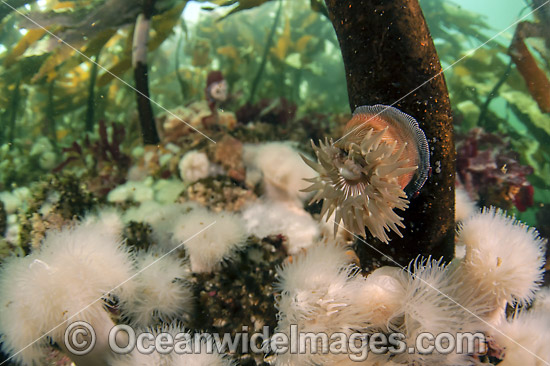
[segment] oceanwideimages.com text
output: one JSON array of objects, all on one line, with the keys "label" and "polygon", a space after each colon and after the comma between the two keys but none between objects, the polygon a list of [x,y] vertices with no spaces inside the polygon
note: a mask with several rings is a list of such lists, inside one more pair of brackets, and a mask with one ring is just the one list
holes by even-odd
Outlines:
[{"label": "oceanwideimages.com text", "polygon": [[[160,354],[238,353],[273,354],[346,354],[353,361],[365,361],[369,354],[387,354],[415,353],[426,354],[436,353],[443,354],[483,354],[485,349],[485,336],[482,332],[453,334],[444,332],[435,335],[430,333],[421,333],[413,340],[407,339],[403,333],[345,333],[337,332],[330,334],[324,333],[300,332],[297,325],[291,325],[289,331],[271,333],[270,327],[264,326],[261,332],[249,332],[246,326],[236,333],[200,333],[192,334],[185,332],[172,333],[168,332],[149,332],[137,331],[128,325],[117,325],[110,330],[108,340],[109,346],[114,353],[123,354],[134,352],[149,354],[156,352]],[[96,335],[92,326],[85,322],[79,321],[68,326],[65,332],[64,343],[69,352],[78,355],[85,355],[93,350],[96,342]]]}]

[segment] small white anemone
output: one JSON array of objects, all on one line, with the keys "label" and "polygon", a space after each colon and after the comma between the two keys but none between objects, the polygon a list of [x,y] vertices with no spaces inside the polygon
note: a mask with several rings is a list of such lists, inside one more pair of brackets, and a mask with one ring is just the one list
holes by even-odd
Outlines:
[{"label": "small white anemone", "polygon": [[492,208],[487,208],[462,222],[457,237],[457,243],[466,246],[466,254],[458,269],[464,282],[477,291],[477,297],[490,295],[493,299],[493,310],[498,313],[499,309],[503,311],[507,303],[515,303],[526,304],[532,300],[541,282],[543,273],[545,241],[539,237],[537,231],[511,217],[506,216],[505,212]]},{"label": "small white anemone", "polygon": [[272,142],[259,145],[245,145],[244,152],[244,161],[247,168],[247,179],[251,180],[249,176],[255,176],[263,182],[264,193],[270,200],[277,201],[284,201],[301,202],[311,195],[301,191],[309,186],[303,179],[314,174],[314,172],[302,159],[299,152],[288,143],[280,142]]},{"label": "small white anemone", "polygon": [[246,206],[242,213],[243,218],[246,224],[247,233],[263,238],[270,235],[282,234],[288,238],[288,246],[287,251],[291,254],[295,254],[313,244],[315,240],[319,237],[320,231],[319,223],[307,212],[303,208],[288,202],[272,202],[259,200]]},{"label": "small white anemone", "polygon": [[238,215],[226,212],[217,213],[211,212],[203,208],[197,208],[190,212],[180,217],[176,222],[172,230],[173,234],[173,241],[167,244],[171,245],[170,250],[178,246],[182,245],[189,257],[192,272],[210,272],[217,268],[224,259],[229,259],[238,250],[242,248],[246,243],[246,230],[242,218]]},{"label": "small white anemone", "polygon": [[20,245],[20,239],[21,225],[19,221],[19,216],[16,214],[8,214],[6,220],[7,225],[5,233],[1,233],[5,236],[6,241],[15,245]]},{"label": "small white anemone", "polygon": [[[43,335],[42,331],[47,325],[43,318],[42,307],[40,302],[47,293],[41,290],[42,286],[51,284],[50,278],[47,271],[47,267],[38,262],[34,254],[23,258],[17,257],[12,257],[5,260],[0,273],[0,331],[2,342],[2,349],[4,353],[13,357],[14,361],[29,365],[44,359],[49,343],[46,338],[39,339],[37,343],[32,342]],[[33,302],[25,296],[32,290]],[[32,344],[29,348],[25,348],[28,344]],[[47,332],[52,328],[43,330]]]},{"label": "small white anemone", "polygon": [[298,289],[307,289],[314,293],[319,289],[326,288],[329,284],[341,279],[340,270],[350,264],[350,258],[346,253],[345,248],[329,243],[314,246],[292,258],[292,261],[285,263],[278,271],[279,281],[276,288],[283,293],[290,293]]},{"label": "small white anemone", "polygon": [[143,202],[150,201],[154,199],[154,192],[152,188],[153,180],[149,177],[141,181],[129,181],[117,187],[108,193],[107,199],[109,202],[116,203],[120,203],[128,201],[139,202]]},{"label": "small white anemone", "polygon": [[370,326],[377,329],[386,330],[391,319],[402,309],[406,293],[406,289],[401,280],[401,270],[396,267],[385,266],[377,269],[367,276],[363,287],[358,294],[359,306],[365,310],[365,318],[369,319]]},{"label": "small white anemone", "polygon": [[2,335],[3,349],[7,354],[14,355],[16,360],[25,364],[40,363],[49,345],[49,338],[63,349],[63,334],[66,327],[61,325],[65,322],[83,320],[94,326],[97,337],[96,346],[90,354],[79,357],[68,354],[75,362],[79,360],[84,364],[104,365],[104,358],[108,353],[108,330],[114,325],[105,308],[103,299],[124,293],[126,287],[122,286],[133,274],[132,264],[127,250],[122,246],[118,237],[108,230],[104,231],[104,223],[90,221],[86,224],[81,223],[60,230],[48,232],[39,251],[23,258],[13,257],[5,262],[0,275],[0,331]]},{"label": "small white anemone", "polygon": [[88,215],[83,221],[83,225],[93,227],[97,229],[101,232],[101,235],[109,235],[115,240],[120,240],[124,226],[120,212],[115,209],[111,208],[106,208],[101,210],[95,215]]},{"label": "small white anemone", "polygon": [[185,184],[179,180],[174,179],[165,180],[163,179],[156,182],[153,187],[155,194],[155,201],[156,201],[162,204],[171,204],[175,202],[178,198],[185,188]]},{"label": "small white anemone", "polygon": [[47,151],[40,155],[38,161],[40,168],[46,171],[50,171],[51,170],[56,167],[55,166],[57,161],[57,156],[55,152],[51,151]]},{"label": "small white anemone", "polygon": [[4,210],[5,210],[7,214],[11,214],[15,213],[20,206],[21,202],[13,193],[8,191],[3,191],[5,192],[0,192],[0,201],[2,201],[4,206]]},{"label": "small white anemone", "polygon": [[157,251],[143,251],[136,254],[135,259],[137,274],[132,280],[135,284],[133,288],[135,292],[126,294],[120,297],[122,313],[135,325],[141,327],[154,325],[158,322],[168,322],[192,311],[193,305],[193,295],[190,287],[186,281],[189,274],[180,258]]},{"label": "small white anemone", "polygon": [[0,192],[0,201],[3,201],[4,205],[4,209],[8,214],[12,214],[17,212],[17,210],[23,211],[26,207],[29,200],[31,194],[29,188],[25,187],[19,187],[12,191],[8,191]]},{"label": "small white anemone", "polygon": [[463,188],[457,187],[455,189],[455,219],[457,222],[462,221],[466,219],[476,213],[477,209],[474,201],[471,200],[467,192]]},{"label": "small white anemone", "polygon": [[33,144],[29,153],[30,156],[37,156],[42,154],[45,152],[54,151],[54,148],[48,137],[42,136],[37,138],[35,142]]},{"label": "small white anemone", "polygon": [[204,152],[200,152],[196,150],[191,150],[184,155],[181,159],[178,165],[180,176],[183,181],[191,183],[204,178],[208,177],[210,168],[210,164],[209,160],[207,156]]},{"label": "small white anemone", "polygon": [[152,236],[156,243],[161,245],[170,246],[171,240],[171,231],[176,221],[184,214],[197,206],[196,204],[192,203],[178,204],[180,203],[166,204],[161,204],[154,201],[141,203],[138,207],[129,208],[124,214],[123,221],[128,224],[130,221],[147,223],[152,227],[153,231]]}]

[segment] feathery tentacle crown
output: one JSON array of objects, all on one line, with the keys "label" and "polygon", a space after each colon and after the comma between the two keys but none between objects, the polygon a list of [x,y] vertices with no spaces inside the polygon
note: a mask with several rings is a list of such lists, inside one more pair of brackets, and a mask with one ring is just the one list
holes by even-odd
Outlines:
[{"label": "feathery tentacle crown", "polygon": [[304,161],[319,173],[318,177],[305,180],[313,184],[303,191],[317,192],[311,202],[323,201],[321,216],[329,217],[334,213],[335,228],[342,221],[345,228],[356,234],[365,236],[365,227],[377,238],[387,243],[389,238],[386,232],[392,230],[402,237],[398,227],[404,228],[401,218],[393,209],[405,210],[408,206],[409,199],[420,190],[428,177],[429,165],[429,151],[426,137],[414,118],[390,106],[376,105],[358,107],[346,126],[344,136],[335,142],[326,139],[317,146],[311,142],[318,159],[318,163],[304,157]]}]

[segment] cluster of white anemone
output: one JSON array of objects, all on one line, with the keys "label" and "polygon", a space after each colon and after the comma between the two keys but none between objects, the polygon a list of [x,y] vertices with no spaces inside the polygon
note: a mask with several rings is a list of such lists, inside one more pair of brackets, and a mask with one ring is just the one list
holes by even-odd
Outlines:
[{"label": "cluster of white anemone", "polygon": [[[263,199],[247,207],[244,213],[212,212],[195,204],[175,204],[173,192],[180,193],[182,185],[161,180],[158,190],[154,181],[131,182],[115,189],[109,197],[111,202],[134,201],[140,204],[128,209],[121,215],[115,211],[106,211],[97,216],[91,216],[59,231],[48,231],[41,247],[26,257],[13,257],[5,261],[0,272],[0,332],[3,351],[24,365],[43,362],[54,343],[63,350],[63,330],[70,321],[84,320],[90,322],[98,332],[98,344],[94,352],[84,357],[70,356],[76,364],[104,364],[111,353],[107,350],[107,332],[118,318],[140,329],[184,318],[192,313],[194,301],[188,281],[191,272],[210,272],[220,269],[224,261],[231,260],[238,251],[244,248],[247,236],[254,234],[262,237],[274,234],[283,234],[290,238],[290,252],[298,252],[300,248],[310,245],[319,234],[319,226],[302,207],[302,201],[307,195],[299,191],[305,187],[302,177],[311,173],[296,150],[285,144],[266,144],[251,148],[258,153],[255,159],[246,162],[249,173],[259,168],[265,194]],[[132,221],[146,223],[152,227],[153,249],[130,252],[122,241],[122,227]],[[210,172],[204,153],[193,151],[182,158],[180,168],[183,181],[190,182],[206,177]],[[200,362],[177,357],[165,364],[217,364],[228,364],[222,358],[204,356]],[[152,357],[139,361],[133,357],[116,360],[136,364],[154,364]],[[158,195],[166,190],[166,184],[171,186],[169,198],[158,199]],[[112,303],[117,303],[120,314],[108,308]],[[281,209],[273,210],[278,201]]]},{"label": "cluster of white anemone", "polygon": [[49,232],[44,241],[41,249],[23,258],[15,257],[8,259],[4,265],[0,277],[0,333],[2,333],[3,350],[24,364],[40,363],[48,349],[51,341],[63,348],[63,331],[69,322],[80,320],[89,322],[95,328],[98,335],[98,346],[88,357],[104,362],[107,331],[114,325],[105,308],[104,300],[123,293],[125,289],[121,284],[133,275],[132,262],[128,252],[120,243],[118,235],[121,227],[120,222],[110,222],[106,216],[104,220],[91,220],[60,231]]},{"label": "cluster of white anemone", "polygon": [[238,215],[226,212],[217,213],[211,212],[203,208],[196,208],[188,214],[183,216],[176,221],[172,229],[172,240],[169,245],[175,245],[170,250],[181,247],[188,255],[192,272],[211,272],[219,267],[223,260],[230,258],[246,245],[246,232],[243,220]]},{"label": "cluster of white anemone", "polygon": [[[262,236],[284,232],[294,244],[288,250],[296,256],[279,270],[279,282],[277,286],[278,331],[288,332],[294,323],[299,331],[318,333],[403,333],[407,347],[413,346],[419,333],[483,332],[506,352],[501,365],[537,365],[539,361],[550,362],[550,356],[545,343],[549,336],[550,312],[548,291],[538,292],[543,273],[544,243],[536,232],[498,210],[488,209],[478,212],[463,196],[456,199],[464,204],[456,220],[461,222],[457,237],[457,245],[463,253],[448,265],[436,260],[419,258],[406,269],[383,267],[363,277],[344,247],[330,242],[314,244],[321,231],[301,205],[306,195],[298,191],[303,188],[304,164],[295,150],[282,143],[252,148],[256,156],[246,167],[262,183],[267,197],[247,207],[241,215],[227,212],[215,213],[193,204],[160,204],[148,193],[140,206],[127,210],[121,220],[144,222],[151,225],[156,249],[131,253],[121,242],[122,223],[117,212],[106,212],[64,229],[47,233],[41,248],[26,257],[9,258],[0,272],[0,331],[3,350],[23,364],[39,363],[54,343],[63,348],[62,331],[69,321],[84,320],[92,324],[98,333],[98,344],[92,354],[72,360],[77,364],[148,365],[229,365],[229,360],[220,354],[144,355],[136,353],[112,358],[106,347],[107,332],[115,323],[106,305],[117,300],[124,320],[137,327],[155,332],[184,332],[180,325],[151,328],[154,324],[167,324],[193,311],[193,298],[187,280],[191,272],[213,272],[245,247],[247,234]],[[477,354],[429,354],[410,353],[371,355],[361,365],[475,365]],[[322,354],[310,352],[305,354],[281,354],[276,357],[276,365],[356,364],[345,354]],[[190,182],[208,176],[199,153],[193,152],[181,166],[183,179]],[[352,231],[364,234],[364,223],[378,238],[387,239],[385,230],[399,224],[400,217],[390,217],[387,226],[368,225],[368,219]],[[535,299],[534,308],[507,319],[505,307],[529,305]],[[406,202],[402,189],[393,184],[399,199],[392,208],[405,208]],[[324,155],[332,145],[324,144],[319,150],[320,165],[312,164],[315,169],[330,159]],[[337,211],[345,202],[329,202],[326,211]],[[404,169],[397,159],[387,172]],[[292,163],[280,167],[276,160],[281,156]],[[341,211],[335,221],[345,220],[350,213]],[[374,135],[367,135],[368,144],[379,144]],[[366,142],[361,154],[370,151]],[[322,185],[320,180],[314,178],[314,184]]]},{"label": "cluster of white anemone", "polygon": [[[463,219],[457,234],[457,243],[465,248],[465,255],[446,265],[440,261],[419,258],[406,268],[383,267],[364,277],[346,257],[345,247],[327,244],[313,247],[295,257],[280,270],[279,295],[276,305],[279,311],[278,331],[288,333],[291,324],[296,324],[299,331],[327,334],[361,332],[367,334],[400,332],[407,349],[414,347],[418,334],[428,332],[435,335],[445,333],[456,335],[460,332],[481,332],[488,337],[489,347],[505,350],[502,365],[517,365],[521,359],[525,365],[537,365],[550,362],[550,353],[545,345],[550,333],[550,311],[548,291],[542,291],[532,310],[522,312],[506,320],[506,306],[519,308],[532,302],[541,283],[543,272],[545,243],[535,231],[499,210],[491,208],[476,212]],[[334,355],[308,349],[305,354],[282,354],[277,356],[276,365],[358,364],[363,365],[477,365],[479,360],[479,354],[405,352],[397,354],[371,354],[360,363],[353,363],[346,353]]]},{"label": "cluster of white anemone", "polygon": [[[65,351],[63,339],[65,330],[70,323],[84,320],[93,326],[97,336],[96,346],[90,354],[79,356],[65,352],[77,365],[105,365],[113,354],[108,347],[108,335],[118,318],[140,329],[185,318],[193,311],[194,298],[188,282],[190,272],[201,272],[213,270],[245,243],[246,231],[239,217],[229,214],[216,214],[192,205],[169,205],[149,218],[154,227],[166,230],[166,234],[153,237],[165,239],[164,245],[155,245],[153,250],[131,252],[122,241],[123,220],[116,211],[106,211],[60,230],[47,232],[41,247],[26,257],[11,257],[4,262],[0,274],[0,332],[3,351],[24,365],[42,364],[55,345]],[[200,355],[175,357],[167,365],[193,364],[200,365],[228,364],[220,355]],[[113,318],[114,313],[108,307],[116,301],[121,315]],[[140,217],[139,212],[128,212],[128,219]],[[147,358],[147,362],[138,364],[156,364],[152,358]],[[214,223],[218,224],[214,231],[207,226]],[[146,207],[145,211],[151,213],[151,207]]]}]

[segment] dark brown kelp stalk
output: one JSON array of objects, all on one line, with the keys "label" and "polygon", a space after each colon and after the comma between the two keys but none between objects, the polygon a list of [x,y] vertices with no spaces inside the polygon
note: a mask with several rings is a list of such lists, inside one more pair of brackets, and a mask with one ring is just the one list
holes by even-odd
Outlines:
[{"label": "dark brown kelp stalk", "polygon": [[95,55],[92,62],[92,68],[90,74],[88,89],[88,94],[86,111],[85,120],[85,131],[89,132],[93,131],[96,99],[95,94],[95,87],[97,79],[98,71],[100,49]]},{"label": "dark brown kelp stalk", "polygon": [[137,17],[134,33],[132,59],[132,65],[133,65],[139,117],[144,144],[158,144],[160,140],[156,129],[153,111],[149,97],[148,78],[147,51],[147,43],[151,20],[154,10],[154,6],[155,0],[143,0],[143,12]]},{"label": "dark brown kelp stalk", "polygon": [[406,227],[401,238],[392,233],[389,246],[367,236],[367,242],[374,245],[380,252],[361,243],[357,246],[363,267],[370,267],[388,261],[379,252],[389,255],[403,266],[420,254],[451,259],[454,237],[454,206],[455,154],[451,111],[447,88],[436,51],[419,4],[417,0],[326,0],[330,18],[338,36],[345,66],[350,105],[353,111],[357,106],[380,104],[391,105],[416,118],[425,133],[430,145],[432,174],[421,191],[419,196],[411,200],[409,209],[403,214]]},{"label": "dark brown kelp stalk", "polygon": [[57,144],[57,140],[56,107],[54,98],[55,92],[55,84],[56,80],[54,78],[48,85],[48,96],[46,119],[46,123],[50,137],[51,142],[56,151],[58,147]]}]

